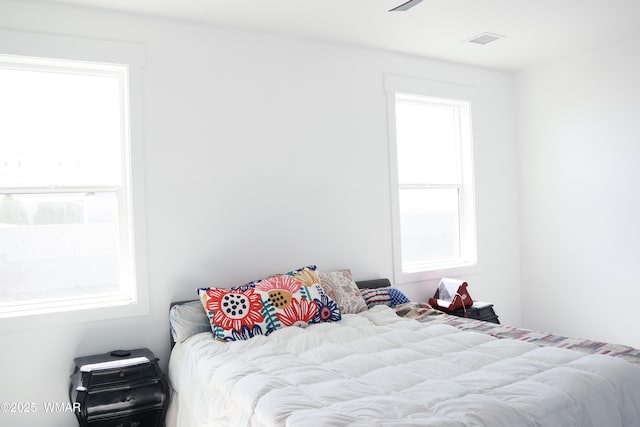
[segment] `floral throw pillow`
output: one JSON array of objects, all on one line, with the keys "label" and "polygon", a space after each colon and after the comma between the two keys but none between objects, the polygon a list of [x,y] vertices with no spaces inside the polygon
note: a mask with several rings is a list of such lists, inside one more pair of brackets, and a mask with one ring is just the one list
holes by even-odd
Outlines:
[{"label": "floral throw pillow", "polygon": [[227,341],[246,340],[258,335],[267,335],[280,328],[290,326],[298,326],[303,327],[315,323],[341,320],[341,314],[337,304],[328,297],[320,285],[320,279],[315,266],[308,266],[298,270],[252,282],[242,286],[230,289],[216,288],[199,288],[198,292],[203,306],[211,323],[211,328],[216,339]]},{"label": "floral throw pillow", "polygon": [[406,295],[396,288],[390,287],[383,287],[385,288],[367,289],[361,289],[361,293],[369,309],[370,308],[376,305],[386,305],[392,307],[394,307],[401,304],[411,302]]},{"label": "floral throw pillow", "polygon": [[338,305],[342,314],[355,314],[367,310],[367,306],[356,283],[353,280],[349,270],[343,270],[332,272],[320,272],[321,285],[327,295],[335,301]]}]

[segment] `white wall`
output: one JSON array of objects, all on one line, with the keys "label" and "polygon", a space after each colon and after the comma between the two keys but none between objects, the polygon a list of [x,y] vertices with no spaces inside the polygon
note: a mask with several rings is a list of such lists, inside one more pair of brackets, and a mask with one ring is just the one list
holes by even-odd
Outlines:
[{"label": "white wall", "polygon": [[640,38],[518,73],[516,79],[521,205],[522,320],[525,327],[547,330],[571,336],[614,342],[640,347],[637,327],[640,323],[638,276],[640,272],[640,192],[637,187],[640,180],[640,78]]},{"label": "white wall", "polygon": [[[144,43],[147,52],[143,96],[149,283],[152,291],[149,316],[61,326],[49,325],[44,315],[40,328],[0,332],[2,347],[0,354],[0,401],[65,402],[73,357],[123,348],[150,347],[166,365],[169,354],[167,313],[170,301],[194,297],[197,285],[227,286],[314,262],[323,270],[350,267],[357,279],[388,277],[392,274],[386,108],[383,75],[388,73],[474,85],[481,101],[473,107],[478,235],[480,270],[468,278],[473,297],[494,302],[502,321],[518,324],[520,319],[517,195],[512,100],[512,78],[509,74],[366,49],[236,31],[174,21],[42,3],[0,0],[0,27]],[[0,416],[0,425],[57,427],[74,424],[70,414],[40,414]],[[432,295],[434,283],[405,287],[417,299]]]}]

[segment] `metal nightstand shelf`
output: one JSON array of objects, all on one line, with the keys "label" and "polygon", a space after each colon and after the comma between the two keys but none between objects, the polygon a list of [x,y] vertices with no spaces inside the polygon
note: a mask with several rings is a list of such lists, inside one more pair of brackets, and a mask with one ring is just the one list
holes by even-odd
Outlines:
[{"label": "metal nightstand shelf", "polygon": [[466,316],[464,310],[460,309],[453,311],[446,310],[436,307],[434,307],[446,313],[459,317],[463,317],[500,324],[498,317],[495,312],[493,308],[493,304],[481,302],[476,302],[471,306],[466,309]]},{"label": "metal nightstand shelf", "polygon": [[76,414],[81,427],[160,427],[164,425],[164,418],[168,401],[168,381],[158,365],[156,356],[149,349],[138,349],[127,351],[116,351],[105,354],[76,358],[74,362],[77,368],[71,376],[70,397],[72,404],[80,404],[80,410]]}]

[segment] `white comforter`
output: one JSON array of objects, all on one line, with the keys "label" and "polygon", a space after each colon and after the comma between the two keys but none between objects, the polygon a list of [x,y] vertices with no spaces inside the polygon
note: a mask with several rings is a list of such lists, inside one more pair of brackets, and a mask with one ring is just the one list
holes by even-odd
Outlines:
[{"label": "white comforter", "polygon": [[584,427],[640,426],[640,367],[608,356],[584,354],[552,347],[538,347],[530,343],[497,339],[484,334],[462,331],[446,325],[428,325],[399,317],[387,307],[375,307],[358,315],[344,315],[341,322],[314,325],[304,329],[292,327],[282,329],[270,335],[241,342],[223,343],[213,341],[210,333],[199,334],[176,346],[171,355],[169,377],[175,391],[168,424],[180,427],[219,426],[340,426],[403,425],[450,427],[471,426],[510,427],[525,426]]}]

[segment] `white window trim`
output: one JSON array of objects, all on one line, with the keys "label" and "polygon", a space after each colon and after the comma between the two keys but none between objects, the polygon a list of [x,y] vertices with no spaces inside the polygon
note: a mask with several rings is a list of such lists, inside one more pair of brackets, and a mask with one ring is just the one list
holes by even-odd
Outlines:
[{"label": "white window trim", "polygon": [[[470,116],[470,108],[474,101],[475,91],[472,86],[454,83],[428,80],[410,77],[391,75],[385,75],[384,84],[387,95],[389,152],[390,197],[391,201],[391,221],[394,281],[398,285],[436,279],[447,276],[454,277],[478,273],[478,266],[475,208],[472,132]],[[442,102],[447,100],[458,106],[462,106],[461,115],[466,115],[471,128],[462,130],[468,135],[461,135],[461,153],[460,219],[460,242],[461,260],[427,263],[415,271],[403,271],[402,264],[399,195],[398,165],[396,131],[396,117],[395,112],[396,94],[413,95]],[[428,185],[432,189],[438,186]]]},{"label": "white window trim", "polygon": [[[142,133],[142,69],[145,63],[145,53],[143,44],[129,42],[91,39],[49,34],[24,32],[9,30],[0,30],[0,54],[78,61],[86,61],[94,63],[127,65],[128,79],[124,79],[127,85],[124,89],[129,102],[125,102],[125,116],[128,120],[128,135],[123,136],[128,139],[129,150],[125,150],[125,162],[129,172],[129,188],[125,185],[119,190],[118,197],[126,198],[127,215],[129,222],[122,225],[124,233],[133,240],[129,246],[132,252],[128,258],[133,263],[128,270],[132,272],[135,285],[132,298],[128,300],[103,298],[80,298],[64,307],[43,304],[32,310],[25,310],[12,317],[0,317],[0,326],[10,330],[101,320],[149,314],[149,299],[145,215],[143,140]],[[16,192],[26,192],[23,187]],[[72,188],[64,188],[65,193]]]}]

